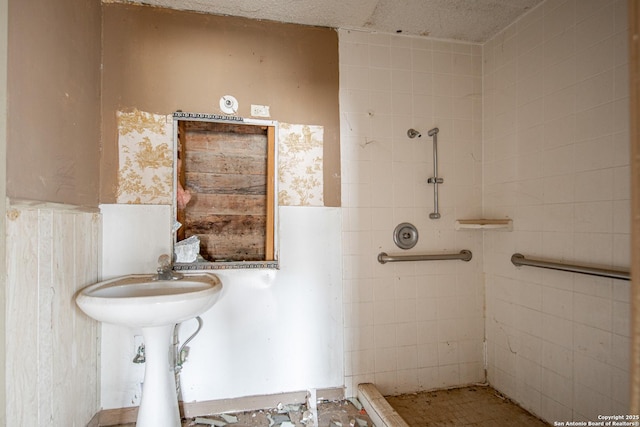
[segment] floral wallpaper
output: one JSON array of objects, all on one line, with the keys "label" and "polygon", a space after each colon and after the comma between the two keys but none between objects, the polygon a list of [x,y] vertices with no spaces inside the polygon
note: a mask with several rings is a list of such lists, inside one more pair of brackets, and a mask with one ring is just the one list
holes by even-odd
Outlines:
[{"label": "floral wallpaper", "polygon": [[[131,112],[117,111],[119,152],[119,164],[117,198],[117,203],[144,204],[172,204],[173,162],[173,121],[170,116],[160,115],[135,110]],[[278,144],[278,203],[282,206],[324,206],[323,193],[323,126],[279,123]]]},{"label": "floral wallpaper", "polygon": [[131,112],[117,112],[119,153],[118,187],[116,195],[118,203],[145,204],[172,204],[173,162],[173,121],[165,116],[135,110]]},{"label": "floral wallpaper", "polygon": [[323,195],[323,126],[291,124],[280,123],[278,139],[278,171],[279,181],[278,195],[279,205],[286,206],[324,206]]}]

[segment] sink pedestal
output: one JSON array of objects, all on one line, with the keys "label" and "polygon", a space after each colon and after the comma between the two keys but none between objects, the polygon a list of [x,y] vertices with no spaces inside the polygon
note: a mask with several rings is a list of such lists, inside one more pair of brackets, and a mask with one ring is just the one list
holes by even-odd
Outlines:
[{"label": "sink pedestal", "polygon": [[137,419],[136,427],[180,427],[181,425],[176,388],[174,368],[171,363],[170,353],[174,324],[169,325],[142,328],[145,346],[145,370],[141,401]]},{"label": "sink pedestal", "polygon": [[210,309],[221,295],[222,283],[216,275],[208,273],[185,274],[181,280],[161,280],[155,275],[129,275],[106,280],[89,286],[81,290],[76,299],[78,306],[88,315],[98,321],[142,329],[144,339],[146,364],[142,394],[136,427],[181,427],[173,364],[172,339],[175,325],[198,316]]}]

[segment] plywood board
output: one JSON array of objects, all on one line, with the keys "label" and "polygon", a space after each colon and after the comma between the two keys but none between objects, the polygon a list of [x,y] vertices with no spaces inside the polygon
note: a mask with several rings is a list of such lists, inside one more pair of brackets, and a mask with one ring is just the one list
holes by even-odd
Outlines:
[{"label": "plywood board", "polygon": [[207,261],[253,261],[266,259],[267,247],[273,247],[273,238],[268,239],[265,227],[269,223],[267,202],[268,187],[268,175],[274,169],[268,158],[268,127],[263,126],[196,121],[184,121],[180,128],[182,168],[184,175],[183,185],[191,195],[191,199],[184,210],[177,212],[184,229],[180,237],[198,236],[200,240],[200,253]]}]

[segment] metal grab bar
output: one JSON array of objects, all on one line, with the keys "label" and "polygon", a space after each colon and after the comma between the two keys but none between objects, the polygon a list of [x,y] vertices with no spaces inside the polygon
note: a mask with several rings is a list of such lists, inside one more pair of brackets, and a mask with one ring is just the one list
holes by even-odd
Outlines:
[{"label": "metal grab bar", "polygon": [[384,264],[388,262],[417,261],[426,261],[449,260],[455,260],[470,261],[472,258],[472,252],[468,250],[462,250],[458,253],[454,254],[412,255],[389,255],[384,252],[379,253],[377,258],[379,263]]},{"label": "metal grab bar", "polygon": [[523,254],[516,253],[511,256],[511,261],[516,267],[525,266],[530,266],[577,273],[624,280],[630,280],[630,273],[627,271],[608,269],[581,265],[567,264],[543,260],[537,259],[527,259]]}]

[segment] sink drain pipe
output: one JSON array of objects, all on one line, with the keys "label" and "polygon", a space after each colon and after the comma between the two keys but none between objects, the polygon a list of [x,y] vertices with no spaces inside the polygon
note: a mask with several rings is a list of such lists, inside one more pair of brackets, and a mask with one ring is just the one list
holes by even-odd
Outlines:
[{"label": "sink drain pipe", "polygon": [[198,316],[194,318],[198,321],[198,327],[194,333],[179,347],[179,330],[181,323],[175,325],[174,330],[173,339],[174,359],[173,364],[175,376],[176,392],[179,400],[181,397],[180,374],[183,365],[187,360],[189,352],[189,348],[187,345],[200,331],[203,325],[203,321],[201,317]]}]

